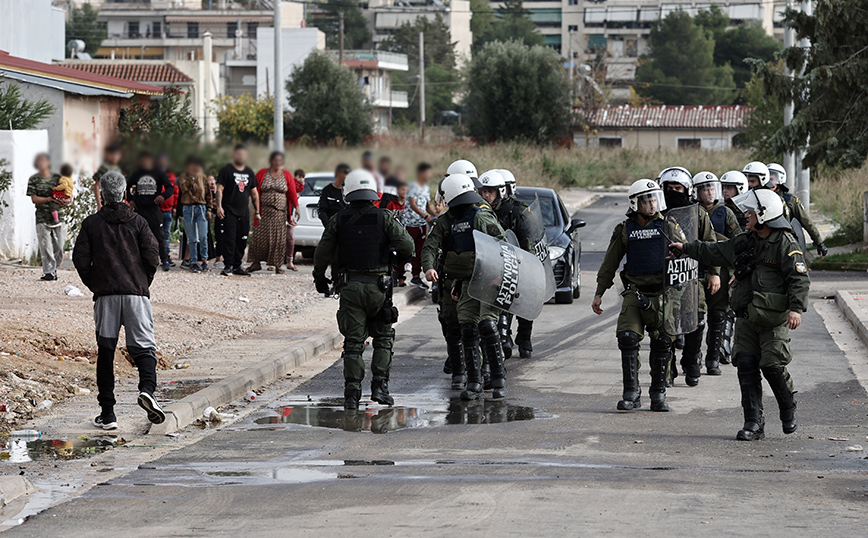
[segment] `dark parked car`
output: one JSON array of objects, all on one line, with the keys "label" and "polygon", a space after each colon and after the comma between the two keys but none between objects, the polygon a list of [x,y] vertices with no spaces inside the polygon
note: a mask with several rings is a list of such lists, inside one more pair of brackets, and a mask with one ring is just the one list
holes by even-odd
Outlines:
[{"label": "dark parked car", "polygon": [[515,198],[530,205],[538,197],[543,218],[556,287],[555,303],[570,304],[581,295],[581,241],[577,230],[587,223],[582,219],[572,219],[556,191],[547,188],[519,187],[516,191]]}]

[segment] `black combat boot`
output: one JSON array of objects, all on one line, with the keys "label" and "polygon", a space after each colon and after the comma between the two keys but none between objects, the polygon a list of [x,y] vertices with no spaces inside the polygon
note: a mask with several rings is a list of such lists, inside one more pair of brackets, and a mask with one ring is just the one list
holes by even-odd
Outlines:
[{"label": "black combat boot", "polygon": [[352,388],[345,388],[345,397],[344,408],[347,410],[358,410],[361,397],[361,390]]},{"label": "black combat boot", "polygon": [[522,318],[518,318],[518,328],[515,342],[519,349],[519,356],[523,359],[530,359],[532,356],[533,349],[531,341],[533,325],[533,320],[527,320]]},{"label": "black combat boot", "polygon": [[466,387],[467,379],[463,354],[461,336],[461,328],[457,323],[447,326],[445,333],[448,359],[446,360],[451,363],[450,371],[452,375],[452,379],[451,390],[462,390]]},{"label": "black combat boot", "polygon": [[371,387],[372,389],[372,394],[371,396],[372,400],[382,405],[394,406],[394,398],[389,394],[388,385],[388,379],[373,379]]},{"label": "black combat boot", "polygon": [[757,357],[746,354],[741,354],[738,358],[738,376],[742,399],[742,404],[744,415],[744,426],[737,434],[736,439],[743,441],[752,441],[764,439],[764,427],[765,423],[761,408],[761,381]]},{"label": "black combat boot", "polygon": [[692,332],[685,335],[685,344],[682,351],[681,364],[685,378],[685,382],[688,386],[693,387],[698,385],[701,374],[701,360],[702,356],[701,351],[702,340],[704,329],[704,322],[701,322],[699,326]]},{"label": "black combat boot", "polygon": [[762,368],[762,373],[769,384],[774,394],[779,406],[783,432],[786,434],[792,434],[797,430],[796,401],[790,387],[792,383],[789,373],[784,367],[774,366]]},{"label": "black combat boot", "polygon": [[483,391],[481,365],[481,357],[479,347],[479,335],[477,323],[463,323],[460,328],[463,352],[467,374],[467,383],[466,388],[460,395],[461,400],[476,400],[482,395]]},{"label": "black combat boot", "polygon": [[723,335],[726,318],[726,313],[721,310],[711,310],[708,315],[708,331],[706,340],[707,348],[707,352],[705,358],[706,371],[707,375],[714,376],[721,375],[720,362]]},{"label": "black combat boot", "polygon": [[500,314],[498,321],[498,330],[503,350],[504,359],[508,359],[511,358],[514,345],[511,335],[511,326],[512,316],[505,312]]},{"label": "black combat boot", "polygon": [[506,372],[504,366],[504,360],[502,352],[502,348],[496,324],[493,319],[484,319],[479,324],[479,330],[483,348],[483,352],[486,357],[486,362],[489,366],[491,376],[492,398],[497,399],[506,397]]},{"label": "black combat boot", "polygon": [[651,340],[649,363],[651,377],[650,398],[651,402],[650,407],[651,411],[660,412],[667,412],[670,410],[668,405],[665,400],[666,394],[666,368],[671,356],[671,341],[667,335],[662,335],[658,338]]},{"label": "black combat boot", "polygon": [[622,410],[631,410],[641,408],[641,390],[638,377],[639,344],[640,340],[638,333],[630,331],[626,331],[618,334],[618,344],[621,351],[623,382],[623,391],[622,400],[618,402],[617,409]]},{"label": "black combat boot", "polygon": [[720,364],[730,364],[731,360],[731,340],[733,335],[736,316],[734,311],[730,309],[726,312],[721,343]]}]

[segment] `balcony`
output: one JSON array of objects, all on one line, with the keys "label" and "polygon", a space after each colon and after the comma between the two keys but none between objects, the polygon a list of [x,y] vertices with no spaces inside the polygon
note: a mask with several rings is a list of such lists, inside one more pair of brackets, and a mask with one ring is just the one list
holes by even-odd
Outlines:
[{"label": "balcony", "polygon": [[[408,58],[405,54],[382,51],[344,50],[343,57],[344,64],[351,68],[356,69],[360,68],[379,69],[395,71],[408,71]],[[331,50],[330,53],[336,56],[339,56],[339,51]]]},{"label": "balcony", "polygon": [[385,92],[372,92],[370,98],[372,107],[392,108],[409,108],[408,92],[400,91]]}]

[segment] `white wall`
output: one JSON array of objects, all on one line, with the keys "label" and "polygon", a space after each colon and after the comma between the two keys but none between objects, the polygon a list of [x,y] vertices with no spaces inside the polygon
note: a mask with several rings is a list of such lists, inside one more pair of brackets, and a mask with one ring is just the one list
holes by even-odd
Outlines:
[{"label": "white wall", "polygon": [[[325,50],[325,33],[315,28],[283,28],[282,33],[282,84],[284,84],[294,66],[301,64],[313,50]],[[274,33],[273,28],[258,27],[257,32],[257,68],[256,72],[257,80],[256,96],[263,96],[269,93],[274,94]]]},{"label": "white wall", "polygon": [[64,11],[53,8],[51,0],[0,0],[0,49],[19,57],[46,63],[64,59],[66,39],[65,32]]},{"label": "white wall", "polygon": [[[218,126],[216,118],[205,101],[204,89],[205,74],[204,61],[196,61],[184,60],[171,62],[175,67],[194,80],[194,85],[184,90],[191,92],[191,102],[193,115],[199,124],[200,129],[204,132],[206,113],[211,115],[211,120],[212,133],[205,135],[210,140],[214,139]],[[218,63],[212,63],[211,70],[211,84],[209,88],[209,95],[211,102],[220,95],[224,86]]]},{"label": "white wall", "polygon": [[26,193],[28,180],[35,171],[32,167],[35,155],[48,150],[48,133],[44,130],[36,131],[0,131],[0,159],[6,159],[9,163],[7,167],[13,174],[13,181],[9,190],[0,195],[8,204],[0,217],[0,259],[21,259],[28,261],[35,256],[38,251],[35,222],[35,207]]}]

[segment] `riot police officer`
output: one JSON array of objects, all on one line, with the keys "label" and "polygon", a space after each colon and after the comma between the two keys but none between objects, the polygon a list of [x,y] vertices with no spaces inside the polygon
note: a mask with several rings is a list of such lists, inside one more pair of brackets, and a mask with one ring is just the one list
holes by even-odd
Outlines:
[{"label": "riot police officer", "polygon": [[597,314],[602,314],[602,297],[606,290],[613,286],[615,274],[625,254],[627,259],[621,278],[625,286],[622,305],[617,324],[616,334],[621,356],[623,380],[623,396],[616,406],[621,411],[641,408],[641,390],[638,376],[640,343],[647,328],[650,340],[649,362],[651,379],[650,396],[652,411],[666,412],[670,410],[666,400],[666,373],[672,340],[663,328],[664,311],[662,299],[668,238],[684,237],[680,230],[667,222],[660,211],[667,209],[663,191],[656,182],[646,179],[633,182],[628,193],[630,209],[627,214],[627,219],[616,226],[597,275],[597,286],[591,309]]},{"label": "riot police officer", "polygon": [[371,399],[379,403],[392,406],[394,401],[388,389],[394,334],[393,324],[397,319],[397,311],[391,303],[391,285],[390,252],[394,250],[394,263],[404,263],[414,256],[414,244],[406,229],[389,213],[373,205],[378,200],[376,180],[370,172],[359,168],[347,175],[343,187],[343,193],[348,205],[329,220],[314,254],[314,278],[317,292],[328,294],[331,282],[324,273],[336,252],[340,267],[336,277],[340,296],[340,305],[337,315],[339,329],[344,338],[343,354],[345,385],[345,408],[351,410],[358,409],[365,370],[363,355],[366,337],[371,336],[373,345]]},{"label": "riot police officer", "polygon": [[[708,331],[706,339],[707,351],[705,358],[706,370],[707,375],[721,375],[720,364],[722,356],[723,339],[729,304],[729,284],[730,274],[727,268],[721,266],[720,273],[720,288],[718,292],[712,294],[708,288],[704,289],[708,315]],[[735,214],[723,203],[721,184],[716,175],[710,172],[700,172],[693,177],[693,183],[697,199],[701,207],[707,212],[714,231],[717,235],[718,240],[725,240],[733,237],[742,232]]]},{"label": "riot police officer", "polygon": [[[705,326],[705,315],[707,308],[704,294],[700,294],[698,307],[699,317],[697,328],[684,336],[684,346],[682,352],[681,364],[685,377],[686,384],[692,387],[698,385],[701,374],[701,350],[702,338]],[[695,205],[694,191],[692,178],[685,168],[674,167],[661,172],[660,181],[664,191],[666,206],[665,215],[675,209]],[[701,284],[713,295],[719,293],[721,283],[719,267],[707,267],[700,264],[699,273]],[[717,239],[707,212],[697,209],[699,238],[705,241],[713,241]],[[670,381],[677,376],[673,349],[673,359],[670,372]]]},{"label": "riot police officer", "polygon": [[823,242],[820,233],[807,210],[796,195],[790,192],[787,186],[787,177],[785,169],[780,164],[774,163],[767,164],[769,171],[769,186],[782,197],[791,221],[794,219],[798,220],[805,232],[807,232],[813,242],[816,246],[818,255],[824,258],[828,253],[828,249]]},{"label": "riot police officer", "polygon": [[[504,233],[493,212],[485,205],[479,205],[482,199],[476,191],[473,180],[465,174],[450,174],[441,182],[438,194],[448,206],[448,211],[439,217],[426,238],[421,255],[423,268],[427,280],[440,283],[441,294],[447,295],[441,303],[445,320],[457,319],[460,329],[462,351],[467,378],[466,388],[461,394],[461,398],[467,400],[477,400],[483,393],[482,364],[480,353],[480,340],[491,365],[492,398],[503,398],[506,394],[506,374],[503,364],[503,355],[496,324],[498,310],[471,297],[468,293],[468,283],[473,272],[475,257],[474,229],[503,241]],[[443,250],[443,270],[438,272],[435,263],[438,248]],[[454,377],[460,366],[453,362],[452,371]]]},{"label": "riot police officer", "polygon": [[792,360],[788,332],[801,326],[801,313],[806,311],[810,282],[804,257],[784,215],[784,205],[779,196],[769,190],[759,189],[741,195],[734,200],[746,214],[748,231],[724,242],[714,243],[694,242],[685,244],[673,243],[671,247],[700,262],[722,264],[732,267],[736,278],[731,299],[732,305],[738,315],[733,353],[738,372],[745,426],[737,433],[737,439],[747,441],[763,439],[765,422],[762,412],[761,374],[769,384],[779,406],[783,432],[789,435],[797,430],[796,404],[792,379],[786,367]]},{"label": "riot police officer", "polygon": [[742,231],[744,231],[746,226],[746,220],[743,213],[731,199],[748,190],[748,180],[742,172],[736,170],[732,170],[723,174],[720,178],[723,198],[726,206],[735,216]]}]

